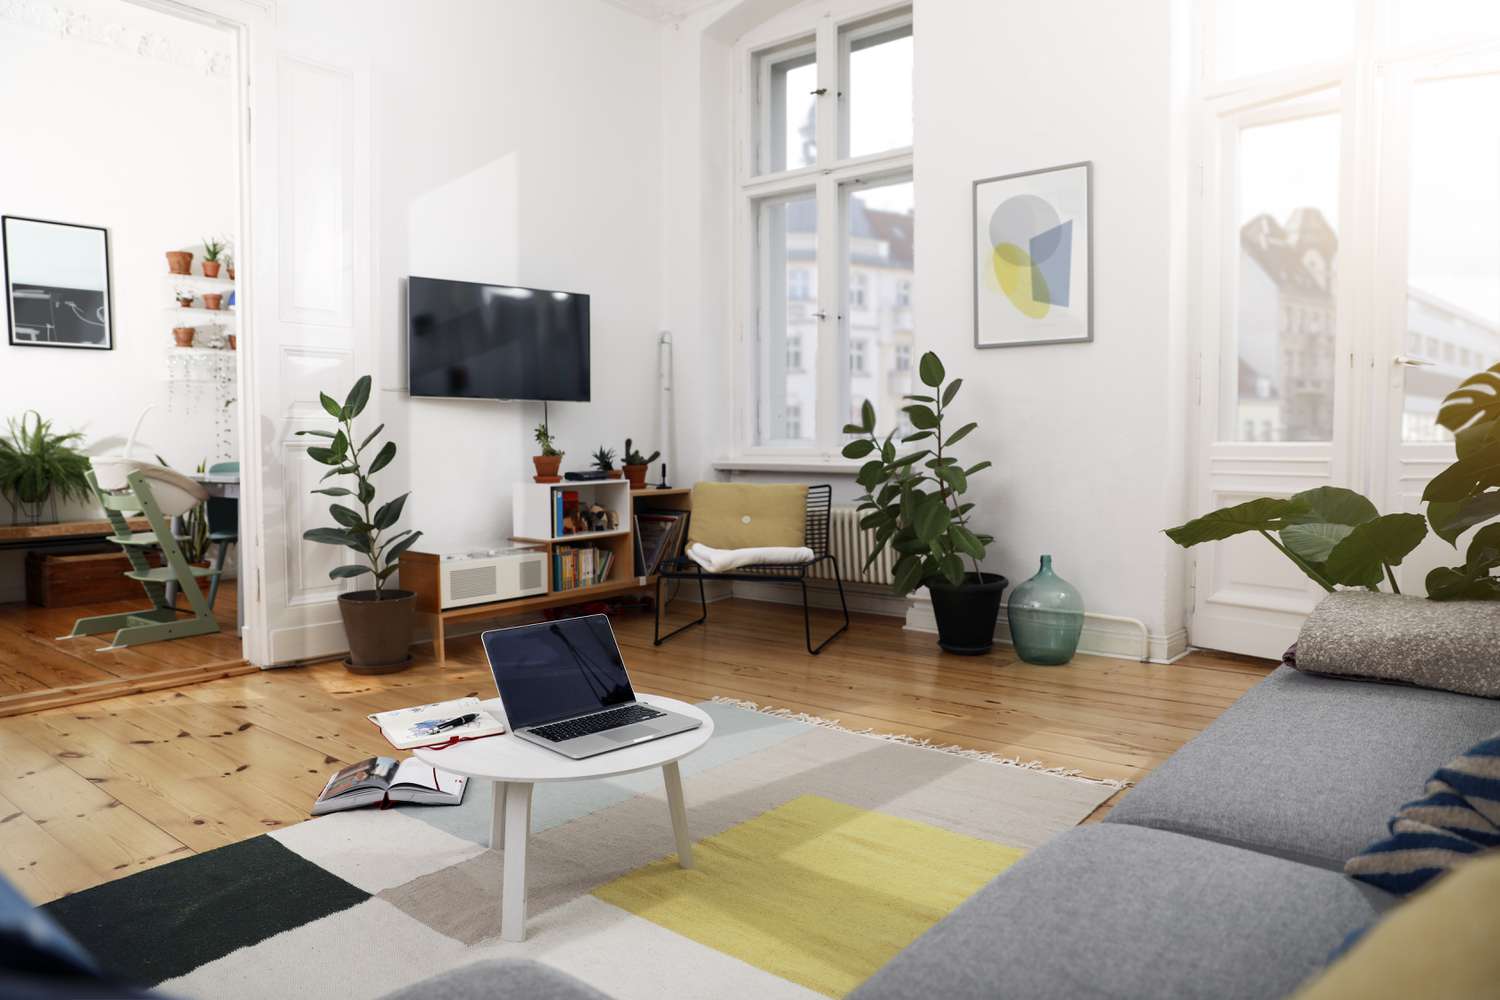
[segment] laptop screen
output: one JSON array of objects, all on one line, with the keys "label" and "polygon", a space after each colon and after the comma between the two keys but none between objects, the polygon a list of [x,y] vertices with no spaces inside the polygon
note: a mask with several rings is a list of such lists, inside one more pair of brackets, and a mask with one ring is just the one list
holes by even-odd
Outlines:
[{"label": "laptop screen", "polygon": [[512,730],[577,716],[634,700],[634,694],[607,616],[601,614],[484,632],[483,645]]}]

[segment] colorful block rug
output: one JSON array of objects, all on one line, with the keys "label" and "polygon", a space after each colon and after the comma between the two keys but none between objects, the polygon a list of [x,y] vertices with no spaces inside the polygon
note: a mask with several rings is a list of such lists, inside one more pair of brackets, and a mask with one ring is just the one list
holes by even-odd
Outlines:
[{"label": "colorful block rug", "polygon": [[1006,762],[844,731],[812,720],[705,702],[716,723],[715,737],[681,764],[697,868],[678,869],[660,773],[536,787],[530,848],[528,940],[515,944],[498,940],[501,854],[488,849],[490,786],[472,782],[464,805],[337,813],[137,874],[54,902],[46,907],[118,977],[186,998],[305,996],[374,997],[445,970],[487,958],[528,957],[559,968],[618,998],[842,996],[1029,849],[1087,817],[1116,787]]}]

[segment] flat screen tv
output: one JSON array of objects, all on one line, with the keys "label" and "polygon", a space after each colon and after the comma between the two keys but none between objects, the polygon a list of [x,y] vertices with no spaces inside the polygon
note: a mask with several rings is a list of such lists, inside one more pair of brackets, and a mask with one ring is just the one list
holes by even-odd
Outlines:
[{"label": "flat screen tv", "polygon": [[412,396],[559,401],[588,401],[590,397],[590,337],[589,296],[577,293],[457,281],[412,276],[408,282],[409,389]]}]

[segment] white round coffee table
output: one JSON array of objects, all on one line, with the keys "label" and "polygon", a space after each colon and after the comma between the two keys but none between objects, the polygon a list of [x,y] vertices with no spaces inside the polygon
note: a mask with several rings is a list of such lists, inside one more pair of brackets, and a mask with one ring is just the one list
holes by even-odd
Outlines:
[{"label": "white round coffee table", "polygon": [[[535,783],[606,778],[660,767],[663,775],[680,866],[692,868],[692,847],[688,829],[678,761],[703,746],[714,733],[713,719],[696,706],[667,697],[639,694],[638,701],[701,720],[699,729],[577,760],[515,737],[512,733],[459,743],[444,749],[415,749],[414,754],[426,764],[494,784],[490,849],[503,848],[501,938],[508,941],[524,941],[526,916],[525,855],[530,830],[532,791]],[[483,708],[498,719],[505,718],[498,698],[482,702]]]}]

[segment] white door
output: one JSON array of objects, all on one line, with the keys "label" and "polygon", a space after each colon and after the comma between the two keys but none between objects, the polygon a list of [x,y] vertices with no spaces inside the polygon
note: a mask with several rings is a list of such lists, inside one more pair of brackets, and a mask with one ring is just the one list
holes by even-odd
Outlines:
[{"label": "white door", "polygon": [[[371,290],[368,71],[291,47],[282,38],[264,60],[255,87],[252,148],[254,263],[251,415],[243,468],[257,483],[259,622],[252,622],[248,658],[261,665],[287,663],[346,650],[336,599],[342,587],[327,574],[341,559],[339,550],[302,541],[303,530],[329,524],[326,498],[311,495],[325,469],[306,457],[306,447],[318,439],[295,436],[299,429],[329,427],[318,401],[320,390],[341,399],[360,373],[371,370]],[[362,418],[372,429],[379,420],[380,396],[377,391]]]},{"label": "white door", "polygon": [[[1204,337],[1199,373],[1200,427],[1195,514],[1263,496],[1285,496],[1318,486],[1350,484],[1356,444],[1353,315],[1346,258],[1354,227],[1353,184],[1343,154],[1355,122],[1343,80],[1309,92],[1270,102],[1252,93],[1239,105],[1218,105],[1203,123],[1210,136],[1204,196],[1202,329],[1213,333]],[[1197,549],[1191,641],[1198,646],[1279,658],[1322,592],[1263,537],[1249,533]]]},{"label": "white door", "polygon": [[[1500,119],[1491,112],[1500,106],[1500,54],[1494,52],[1393,66],[1384,73],[1382,220],[1378,285],[1385,338],[1374,357],[1375,439],[1383,446],[1372,454],[1377,490],[1384,492],[1383,510],[1420,512],[1422,490],[1453,460],[1452,435],[1434,423],[1442,399],[1465,378],[1500,361]],[[1403,592],[1425,594],[1424,577],[1433,567],[1463,562],[1461,551],[1433,535],[1396,573]]]},{"label": "white door", "polygon": [[[1370,497],[1381,511],[1422,513],[1425,484],[1452,461],[1451,436],[1433,422],[1442,398],[1468,376],[1500,361],[1500,123],[1487,110],[1500,105],[1500,51],[1453,56],[1402,50],[1326,87],[1271,101],[1248,93],[1240,106],[1211,101],[1204,127],[1216,135],[1214,161],[1205,163],[1204,296],[1200,439],[1195,514],[1262,495],[1283,496],[1321,485],[1347,486]],[[1300,574],[1265,538],[1250,534],[1197,548],[1190,640],[1197,646],[1275,657],[1287,647],[1323,591]],[[1394,573],[1403,593],[1425,594],[1425,575],[1434,567],[1462,562],[1455,548],[1432,535]]]}]

